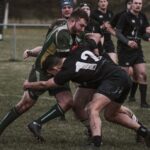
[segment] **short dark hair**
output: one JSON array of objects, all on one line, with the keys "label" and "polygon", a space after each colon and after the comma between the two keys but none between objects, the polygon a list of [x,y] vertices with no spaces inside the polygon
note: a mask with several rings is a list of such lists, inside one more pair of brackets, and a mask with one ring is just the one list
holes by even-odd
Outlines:
[{"label": "short dark hair", "polygon": [[55,66],[59,64],[61,60],[61,58],[56,56],[50,55],[49,55],[44,62],[42,66],[42,68],[46,73],[47,69],[51,69]]},{"label": "short dark hair", "polygon": [[87,14],[84,10],[78,9],[74,11],[73,12],[70,17],[71,18],[75,18],[73,19],[77,20],[81,18],[85,19],[86,22],[90,21],[89,20],[89,18]]},{"label": "short dark hair", "polygon": [[83,3],[80,3],[79,7],[81,8],[85,6],[90,8],[91,10],[91,5],[90,4],[86,2],[81,2]]},{"label": "short dark hair", "polygon": [[133,0],[125,0],[125,7],[129,2],[133,2]]}]

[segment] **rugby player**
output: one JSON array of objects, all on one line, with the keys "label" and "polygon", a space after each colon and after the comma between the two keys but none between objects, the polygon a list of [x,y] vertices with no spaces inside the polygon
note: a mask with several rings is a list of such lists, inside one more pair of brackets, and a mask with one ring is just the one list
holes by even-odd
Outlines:
[{"label": "rugby player", "polygon": [[[121,16],[116,26],[116,32],[118,39],[118,46],[117,46],[119,65],[123,67],[122,68],[128,72],[130,65],[133,69],[134,75],[134,80],[139,84],[139,88],[141,97],[140,98],[141,104],[141,108],[148,108],[150,107],[146,100],[147,86],[147,79],[145,62],[143,53],[142,49],[141,40],[142,38],[148,41],[149,41],[150,37],[146,35],[146,30],[149,25],[148,21],[146,17],[141,11],[143,3],[143,1],[141,0],[132,0],[131,6],[131,10],[127,12],[126,12],[122,15]],[[135,87],[131,96],[133,96],[135,92],[136,88],[136,84],[135,83]]]},{"label": "rugby player", "polygon": [[89,88],[95,89],[95,92],[93,96],[91,101],[86,105],[86,110],[89,118],[91,131],[92,131],[92,142],[95,147],[100,147],[101,143],[101,122],[99,114],[105,108],[105,116],[108,117],[111,122],[119,124],[135,131],[144,138],[147,146],[150,147],[150,130],[144,126],[140,124],[124,113],[120,113],[121,106],[126,98],[131,86],[131,82],[130,78],[125,71],[108,59],[102,56],[98,57],[92,52],[95,44],[97,45],[100,39],[90,34],[90,39],[84,44],[80,46],[75,50],[71,52],[71,54],[66,58],[60,59],[55,57],[55,62],[49,66],[49,59],[47,59],[46,68],[47,72],[54,75],[54,77],[46,81],[30,82],[26,81],[24,84],[24,89],[35,89],[33,90],[46,89],[52,87],[63,86],[66,82],[71,81],[79,83],[81,86]]},{"label": "rugby player", "polygon": [[[47,80],[53,77],[53,75],[48,73],[45,69],[46,69],[46,65],[47,59],[51,59],[49,61],[53,62],[54,58],[57,57],[67,57],[70,51],[70,48],[74,41],[73,40],[72,35],[78,34],[84,30],[86,26],[88,21],[88,17],[86,13],[85,12],[81,10],[76,10],[78,11],[74,11],[69,19],[61,24],[56,26],[53,26],[53,28],[47,35],[43,46],[41,51],[36,59],[35,63],[29,75],[28,81],[34,82],[37,81],[43,80]],[[31,108],[36,102],[37,101],[39,96],[45,92],[48,91],[53,94],[56,98],[58,102],[59,103],[54,106],[46,113],[40,118],[39,119],[39,123],[40,121],[42,125],[43,124],[49,120],[53,119],[64,114],[64,112],[68,110],[72,105],[72,94],[70,90],[70,88],[68,84],[58,88],[53,88],[41,90],[25,90],[23,95],[20,101],[2,118],[0,122],[0,135],[2,134],[6,127],[25,112]],[[44,140],[41,137],[40,140]]]},{"label": "rugby player", "polygon": [[95,20],[99,23],[99,25],[103,31],[104,33],[104,42],[103,49],[104,47],[104,52],[108,53],[108,54],[113,61],[116,62],[117,62],[117,56],[115,52],[115,48],[111,38],[111,35],[107,30],[105,26],[105,22],[106,23],[110,22],[113,16],[112,10],[111,12],[108,8],[108,4],[109,4],[108,0],[98,0],[98,9],[94,10],[91,15],[91,18]]}]

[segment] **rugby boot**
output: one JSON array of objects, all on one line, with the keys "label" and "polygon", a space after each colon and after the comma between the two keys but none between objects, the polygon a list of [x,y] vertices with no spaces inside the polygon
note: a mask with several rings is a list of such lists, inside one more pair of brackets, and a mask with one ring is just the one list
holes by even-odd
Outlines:
[{"label": "rugby boot", "polygon": [[87,146],[87,150],[100,150],[101,144],[101,137],[99,136],[94,136],[90,139],[92,139],[90,144]]},{"label": "rugby boot", "polygon": [[59,118],[60,120],[61,121],[67,121],[65,115],[63,115]]},{"label": "rugby boot", "polygon": [[147,103],[141,103],[141,108],[150,108],[150,105]]},{"label": "rugby boot", "polygon": [[145,143],[147,147],[150,147],[150,129],[148,129],[147,132],[147,134],[144,138]]},{"label": "rugby boot", "polygon": [[144,138],[145,137],[143,137],[137,133],[136,136],[136,143],[139,143],[144,144],[145,143]]},{"label": "rugby boot", "polygon": [[135,102],[136,101],[135,97],[129,97],[128,100],[128,102]]},{"label": "rugby boot", "polygon": [[43,142],[45,142],[45,140],[41,134],[41,130],[42,126],[36,122],[34,121],[32,122],[29,124],[28,123],[28,128],[32,133],[38,141]]},{"label": "rugby boot", "polygon": [[100,150],[102,148],[95,146],[92,142],[90,145],[86,146],[86,150]]}]

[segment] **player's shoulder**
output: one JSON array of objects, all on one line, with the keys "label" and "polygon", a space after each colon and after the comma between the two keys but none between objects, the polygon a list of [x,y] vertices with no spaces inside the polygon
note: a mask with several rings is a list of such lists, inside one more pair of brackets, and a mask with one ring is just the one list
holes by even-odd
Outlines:
[{"label": "player's shoulder", "polygon": [[145,13],[144,12],[140,12],[139,14],[142,18],[147,19],[147,17]]},{"label": "player's shoulder", "polygon": [[109,9],[108,8],[107,13],[112,14],[113,14],[113,11]]}]

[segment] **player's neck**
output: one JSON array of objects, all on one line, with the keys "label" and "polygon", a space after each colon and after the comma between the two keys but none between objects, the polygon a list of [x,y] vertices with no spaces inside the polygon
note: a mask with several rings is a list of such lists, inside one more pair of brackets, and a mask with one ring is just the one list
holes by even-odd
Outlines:
[{"label": "player's neck", "polygon": [[132,10],[130,11],[133,15],[138,16],[139,14],[139,12],[136,12]]},{"label": "player's neck", "polygon": [[106,13],[107,11],[107,9],[103,9],[99,8],[97,9],[103,13]]}]

